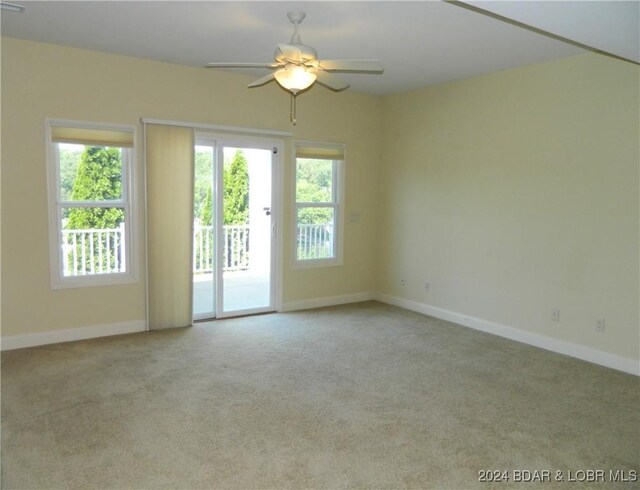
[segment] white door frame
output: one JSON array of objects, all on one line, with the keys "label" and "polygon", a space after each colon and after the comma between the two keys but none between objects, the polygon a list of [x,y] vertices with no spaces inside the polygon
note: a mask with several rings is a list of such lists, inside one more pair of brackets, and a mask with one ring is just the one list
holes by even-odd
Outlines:
[{"label": "white door frame", "polygon": [[[282,275],[281,271],[282,257],[282,235],[281,231],[282,215],[282,205],[281,188],[283,171],[282,166],[284,145],[284,141],[280,139],[233,134],[224,134],[202,131],[198,131],[195,136],[195,144],[200,145],[212,146],[214,154],[214,183],[213,196],[215,219],[215,263],[214,278],[215,318],[220,318],[276,311],[281,310],[282,300]],[[225,147],[247,148],[268,150],[272,152],[271,165],[271,228],[270,298],[268,307],[257,308],[227,312],[223,312],[223,272],[222,268],[223,254],[223,244],[221,238],[223,234],[223,207],[222,203],[223,167],[223,153]]]}]

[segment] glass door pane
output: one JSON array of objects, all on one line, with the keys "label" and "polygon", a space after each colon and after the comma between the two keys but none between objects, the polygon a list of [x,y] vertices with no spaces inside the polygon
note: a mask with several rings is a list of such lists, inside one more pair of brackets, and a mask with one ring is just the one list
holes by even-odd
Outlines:
[{"label": "glass door pane", "polygon": [[194,319],[215,318],[215,264],[214,201],[214,172],[215,150],[214,146],[196,145],[195,150],[194,196],[193,253],[193,311]]},{"label": "glass door pane", "polygon": [[254,313],[273,310],[271,270],[272,272],[272,150],[247,147],[237,147],[225,146],[223,150],[223,164],[218,174],[221,181],[221,225],[218,229],[220,242],[218,249],[222,265],[221,276],[221,314]]}]

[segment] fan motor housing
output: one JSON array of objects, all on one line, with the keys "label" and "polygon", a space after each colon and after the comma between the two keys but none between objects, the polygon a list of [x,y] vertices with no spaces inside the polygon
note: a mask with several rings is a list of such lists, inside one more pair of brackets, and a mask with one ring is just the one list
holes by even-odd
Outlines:
[{"label": "fan motor housing", "polygon": [[297,63],[301,62],[305,63],[317,60],[318,56],[317,51],[313,47],[302,44],[297,44],[290,43],[291,46],[294,46],[300,50],[301,54],[301,60],[288,59],[282,52],[280,48],[276,48],[274,55],[277,62],[290,62]]}]

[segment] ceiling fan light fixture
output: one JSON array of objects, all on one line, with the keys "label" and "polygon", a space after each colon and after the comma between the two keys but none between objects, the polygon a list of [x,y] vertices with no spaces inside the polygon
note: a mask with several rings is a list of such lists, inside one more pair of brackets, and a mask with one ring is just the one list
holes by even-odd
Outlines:
[{"label": "ceiling fan light fixture", "polygon": [[283,68],[278,70],[274,74],[275,79],[281,86],[295,95],[300,91],[304,90],[312,85],[316,81],[317,75],[313,71],[309,70],[304,66],[294,65],[288,65]]},{"label": "ceiling fan light fixture", "polygon": [[349,86],[333,74],[333,72],[344,72],[370,74],[381,74],[384,70],[381,64],[376,60],[347,59],[329,60],[319,60],[317,51],[313,47],[303,44],[298,31],[299,25],[305,17],[305,13],[301,11],[292,11],[287,14],[290,21],[294,26],[294,31],[289,44],[278,44],[274,54],[275,63],[239,63],[217,62],[209,63],[206,67],[217,68],[250,68],[261,67],[275,70],[249,84],[247,88],[255,88],[266,84],[275,79],[277,83],[291,94],[291,105],[290,118],[292,123],[296,125],[296,99],[298,94],[312,86],[316,82],[336,92],[346,90]]}]

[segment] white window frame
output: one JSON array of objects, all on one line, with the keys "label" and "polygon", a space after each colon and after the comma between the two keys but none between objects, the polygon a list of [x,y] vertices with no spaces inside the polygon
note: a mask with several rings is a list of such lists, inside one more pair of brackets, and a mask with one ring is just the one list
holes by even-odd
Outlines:
[{"label": "white window frame", "polygon": [[[314,142],[310,141],[294,141],[292,155],[293,162],[292,181],[292,232],[292,269],[305,269],[327,267],[334,267],[343,265],[344,219],[344,184],[346,153],[344,144]],[[340,150],[343,155],[343,160],[333,160],[332,185],[332,202],[310,203],[297,201],[297,147],[324,149],[331,149]],[[334,224],[333,237],[334,257],[314,259],[298,259],[297,250],[298,211],[307,207],[325,207],[334,209]]]},{"label": "white window frame", "polygon": [[[59,289],[126,284],[137,282],[138,258],[136,253],[138,240],[136,222],[135,179],[136,145],[137,127],[132,125],[119,125],[58,119],[45,119],[45,125],[47,174],[48,186],[49,248],[50,262],[50,284],[52,289]],[[127,132],[131,132],[134,144],[133,148],[124,148],[122,162],[122,199],[105,201],[63,201],[61,197],[59,158],[58,145],[52,141],[52,127],[77,128],[82,129]],[[116,207],[124,209],[124,220],[126,272],[120,272],[74,276],[64,276],[63,266],[62,211],[66,207],[85,207],[89,208],[102,207]]]}]

